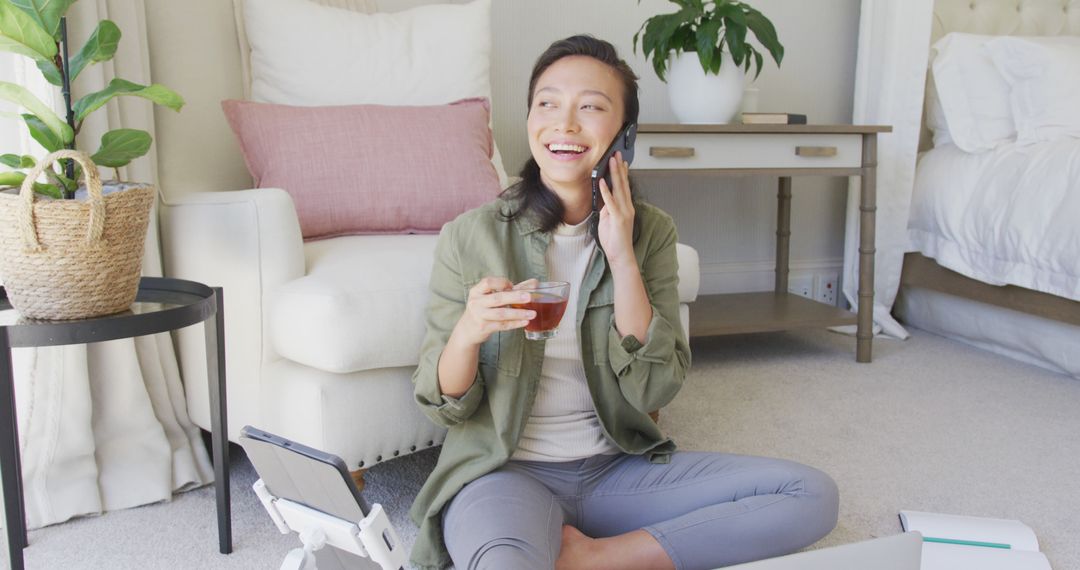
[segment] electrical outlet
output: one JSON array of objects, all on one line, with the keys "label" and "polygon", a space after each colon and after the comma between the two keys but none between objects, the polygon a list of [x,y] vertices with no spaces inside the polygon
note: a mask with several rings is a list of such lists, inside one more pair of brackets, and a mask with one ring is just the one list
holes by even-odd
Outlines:
[{"label": "electrical outlet", "polygon": [[838,274],[826,273],[816,275],[815,291],[814,296],[815,300],[836,307],[838,295]]},{"label": "electrical outlet", "polygon": [[814,299],[814,276],[811,274],[798,274],[794,275],[789,275],[788,291],[792,293],[808,299]]}]

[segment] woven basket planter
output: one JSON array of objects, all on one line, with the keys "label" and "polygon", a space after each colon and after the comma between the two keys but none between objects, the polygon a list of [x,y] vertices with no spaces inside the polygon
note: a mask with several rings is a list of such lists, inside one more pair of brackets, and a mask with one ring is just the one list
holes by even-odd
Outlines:
[{"label": "woven basket planter", "polygon": [[[141,273],[144,244],[155,193],[153,186],[139,185],[107,195],[102,194],[102,183],[96,166],[85,153],[62,150],[48,155],[27,176],[18,194],[0,194],[0,274],[12,305],[24,317],[36,319],[65,320],[95,317],[126,311],[134,301]],[[48,167],[59,158],[72,158],[82,165],[88,194],[87,200],[36,200],[31,184]]]}]

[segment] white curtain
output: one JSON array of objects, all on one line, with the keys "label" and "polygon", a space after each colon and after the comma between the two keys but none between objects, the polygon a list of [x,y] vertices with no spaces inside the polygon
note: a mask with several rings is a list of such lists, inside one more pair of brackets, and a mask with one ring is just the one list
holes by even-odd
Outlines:
[{"label": "white curtain", "polygon": [[[214,480],[211,465],[197,427],[190,422],[174,349],[168,333],[85,345],[15,350],[14,360],[28,527],[35,528],[87,514],[93,514],[170,499],[173,493],[204,485]],[[115,59],[86,68],[72,87],[74,98],[104,88],[114,76],[145,85],[151,83],[143,0],[80,0],[68,10],[68,30],[73,52],[82,46],[100,20],[110,19],[123,33]],[[85,120],[76,147],[93,153],[105,131],[118,128],[137,128],[154,133],[152,104],[137,97],[118,97]],[[0,66],[0,74],[12,73],[14,79],[35,89],[44,101],[61,109],[60,93],[37,81],[33,64],[9,59],[10,66]],[[144,260],[144,275],[162,275],[156,212],[151,217]],[[148,155],[119,170],[123,180],[157,183],[153,149]],[[18,143],[38,157],[44,154],[24,137]],[[101,174],[107,179],[114,177],[111,169]]]},{"label": "white curtain", "polygon": [[[924,87],[929,51],[933,0],[862,0],[855,86],[853,121],[857,124],[892,125],[893,133],[878,135],[878,150],[874,322],[885,334],[906,339],[909,333],[890,315],[899,285],[903,258],[907,243],[907,226],[921,123]],[[860,186],[855,178],[849,188],[845,242],[843,292],[851,305],[857,308]]]}]

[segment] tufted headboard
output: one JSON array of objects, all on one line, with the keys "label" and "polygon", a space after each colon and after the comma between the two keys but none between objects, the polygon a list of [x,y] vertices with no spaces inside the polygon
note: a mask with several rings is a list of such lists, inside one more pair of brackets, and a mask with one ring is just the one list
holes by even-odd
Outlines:
[{"label": "tufted headboard", "polygon": [[[1080,35],[1080,0],[935,0],[931,33],[931,45],[950,32],[961,32],[985,35],[1043,36],[1062,35]],[[920,151],[930,147],[931,136],[925,125],[926,110],[928,106],[924,104],[924,117],[922,133],[920,140]],[[927,86],[932,82],[928,69]]]}]

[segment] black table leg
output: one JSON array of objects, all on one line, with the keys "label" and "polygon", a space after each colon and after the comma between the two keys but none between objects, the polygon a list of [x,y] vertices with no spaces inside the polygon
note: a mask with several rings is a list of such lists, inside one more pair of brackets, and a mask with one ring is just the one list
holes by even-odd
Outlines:
[{"label": "black table leg", "polygon": [[8,331],[6,327],[0,327],[0,379],[4,385],[0,387],[0,454],[0,475],[2,479],[3,495],[5,506],[5,522],[11,570],[20,570],[24,569],[23,558],[23,549],[28,545],[25,523],[25,506],[23,501],[21,463],[19,449],[17,414],[15,405],[14,380]]},{"label": "black table leg", "polygon": [[222,554],[232,553],[231,515],[228,438],[224,333],[224,314],[223,291],[221,287],[214,287],[217,307],[214,321],[205,320],[206,355],[208,370],[211,422],[212,452],[214,467],[219,539],[219,549]]}]

